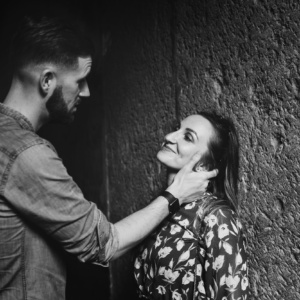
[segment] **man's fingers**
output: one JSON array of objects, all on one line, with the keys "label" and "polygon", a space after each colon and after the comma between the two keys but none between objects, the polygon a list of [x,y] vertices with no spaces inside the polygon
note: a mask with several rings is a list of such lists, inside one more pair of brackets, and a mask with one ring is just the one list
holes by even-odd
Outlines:
[{"label": "man's fingers", "polygon": [[216,177],[218,173],[218,169],[213,169],[215,170],[207,171],[201,171],[202,174],[205,174],[206,178],[208,179]]},{"label": "man's fingers", "polygon": [[197,152],[197,153],[193,155],[193,156],[183,168],[183,169],[187,171],[191,171],[194,167],[196,163],[200,160],[201,156],[200,153]]}]

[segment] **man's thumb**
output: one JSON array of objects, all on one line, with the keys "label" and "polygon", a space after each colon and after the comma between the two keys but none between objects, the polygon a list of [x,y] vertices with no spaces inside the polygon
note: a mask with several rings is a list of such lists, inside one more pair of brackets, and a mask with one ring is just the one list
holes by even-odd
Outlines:
[{"label": "man's thumb", "polygon": [[192,156],[192,157],[184,167],[185,170],[187,171],[191,171],[194,167],[196,163],[200,160],[201,156],[199,152],[197,152],[197,153]]}]

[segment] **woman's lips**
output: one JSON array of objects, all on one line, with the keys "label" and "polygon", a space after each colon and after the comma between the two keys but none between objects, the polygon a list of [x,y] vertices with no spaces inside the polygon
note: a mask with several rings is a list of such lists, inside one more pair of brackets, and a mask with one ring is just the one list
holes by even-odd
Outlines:
[{"label": "woman's lips", "polygon": [[176,153],[172,148],[165,144],[163,146],[163,150],[170,151],[174,153]]}]

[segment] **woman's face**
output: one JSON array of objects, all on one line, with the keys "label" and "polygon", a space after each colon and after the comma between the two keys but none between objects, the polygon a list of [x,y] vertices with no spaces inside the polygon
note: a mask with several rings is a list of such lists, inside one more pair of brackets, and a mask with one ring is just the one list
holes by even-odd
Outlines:
[{"label": "woman's face", "polygon": [[210,139],[213,134],[214,130],[210,122],[205,118],[199,115],[191,115],[182,121],[179,128],[175,131],[166,135],[165,140],[160,151],[158,152],[157,156],[158,160],[169,168],[176,170],[180,170],[190,159],[196,152],[200,152],[201,155],[205,153],[208,149],[207,145]]}]

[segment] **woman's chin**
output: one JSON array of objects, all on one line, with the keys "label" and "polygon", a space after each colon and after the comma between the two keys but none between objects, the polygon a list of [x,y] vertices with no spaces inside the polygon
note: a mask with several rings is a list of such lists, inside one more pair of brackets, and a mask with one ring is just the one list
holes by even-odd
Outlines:
[{"label": "woman's chin", "polygon": [[165,153],[164,151],[159,151],[157,154],[157,158],[159,162],[163,164],[164,166],[171,170],[172,170],[172,172],[176,173],[183,167],[176,163],[172,157],[170,157],[169,153]]}]

